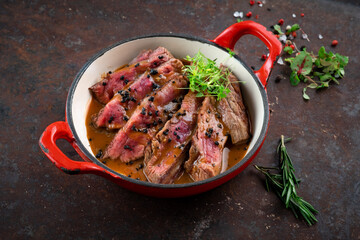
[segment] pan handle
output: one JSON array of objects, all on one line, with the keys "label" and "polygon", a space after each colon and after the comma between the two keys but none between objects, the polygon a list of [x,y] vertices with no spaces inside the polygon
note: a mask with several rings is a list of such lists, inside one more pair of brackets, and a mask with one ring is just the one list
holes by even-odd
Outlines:
[{"label": "pan handle", "polygon": [[104,175],[104,169],[97,165],[93,163],[87,162],[81,162],[72,160],[69,158],[57,147],[56,142],[59,139],[63,139],[67,140],[80,155],[84,159],[86,158],[84,154],[80,154],[80,151],[71,132],[67,123],[65,122],[60,121],[50,124],[43,133],[39,140],[39,144],[42,150],[45,154],[59,169],[68,174],[72,175],[82,173],[90,173],[100,175]]},{"label": "pan handle", "polygon": [[266,28],[262,25],[252,21],[243,21],[232,25],[226,29],[213,40],[211,41],[223,47],[233,50],[236,43],[243,35],[250,34],[258,37],[261,41],[265,43],[269,50],[269,56],[266,60],[262,67],[258,70],[254,72],[260,80],[263,86],[266,87],[267,81],[275,61],[280,54],[282,49],[282,46],[279,40],[274,36],[272,32],[266,30]]}]

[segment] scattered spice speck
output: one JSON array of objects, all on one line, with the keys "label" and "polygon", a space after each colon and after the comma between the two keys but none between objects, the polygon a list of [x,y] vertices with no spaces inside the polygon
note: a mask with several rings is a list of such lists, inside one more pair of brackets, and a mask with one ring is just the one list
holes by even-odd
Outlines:
[{"label": "scattered spice speck", "polygon": [[296,18],[296,14],[293,13],[292,16],[294,18]]}]

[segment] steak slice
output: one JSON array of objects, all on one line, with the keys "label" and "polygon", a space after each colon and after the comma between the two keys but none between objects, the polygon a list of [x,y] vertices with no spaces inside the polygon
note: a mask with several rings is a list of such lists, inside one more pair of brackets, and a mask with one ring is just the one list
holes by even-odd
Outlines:
[{"label": "steak slice", "polygon": [[147,95],[167,82],[175,72],[180,73],[183,66],[182,62],[177,59],[173,58],[161,65],[154,71],[147,71],[136,80],[127,88],[118,92],[114,96],[98,114],[93,116],[94,125],[98,127],[106,127],[109,129],[118,129],[124,126],[136,107],[138,102],[142,101]]},{"label": "steak slice", "polygon": [[[148,59],[138,62],[126,67],[122,68],[118,70],[113,73],[108,73],[103,76],[101,81],[95,84],[91,87],[89,89],[93,96],[101,103],[105,104],[109,102],[116,92],[123,89],[127,84],[132,82],[136,79],[138,75],[143,73],[150,68],[154,68],[167,61],[173,57],[171,53],[162,47],[159,47],[149,54]],[[147,57],[139,57],[140,59]]]},{"label": "steak slice", "polygon": [[219,174],[221,170],[223,149],[227,139],[224,128],[220,121],[220,117],[215,108],[215,99],[212,97],[206,97],[198,113],[197,128],[195,133],[192,138],[192,145],[189,152],[189,159],[185,163],[185,168],[186,170],[194,181],[198,181],[210,178]]},{"label": "steak slice", "polygon": [[220,100],[217,106],[217,110],[222,117],[223,124],[228,128],[232,141],[233,144],[240,144],[244,143],[248,141],[250,137],[250,130],[249,121],[246,110],[243,100],[238,79],[231,72],[227,79],[232,83],[227,87],[230,89],[230,93],[224,98]]},{"label": "steak slice", "polygon": [[181,172],[183,170],[182,166],[188,155],[189,143],[196,127],[197,113],[203,99],[196,97],[196,93],[190,91],[183,99],[180,110],[167,122],[162,130],[158,132],[154,139],[145,149],[145,160],[146,165],[144,172],[150,182],[156,183],[171,184]]},{"label": "steak slice", "polygon": [[128,65],[131,65],[136,63],[142,61],[149,59],[150,55],[152,52],[152,50],[150,49],[148,50],[143,50],[131,61],[130,61]]},{"label": "steak slice", "polygon": [[186,91],[184,88],[186,88],[188,83],[184,76],[178,74],[174,74],[172,79],[168,82],[160,89],[152,94],[141,102],[142,103],[138,106],[129,120],[125,125],[115,136],[105,151],[104,158],[118,159],[122,162],[128,162],[143,157],[145,147],[165,123],[169,117],[169,114],[176,112],[179,107],[182,97]]}]

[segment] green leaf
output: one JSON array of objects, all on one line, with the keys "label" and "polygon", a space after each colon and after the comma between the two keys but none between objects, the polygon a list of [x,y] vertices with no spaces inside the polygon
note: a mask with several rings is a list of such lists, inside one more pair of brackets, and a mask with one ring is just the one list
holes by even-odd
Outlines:
[{"label": "green leaf", "polygon": [[290,81],[291,85],[296,86],[299,84],[300,80],[296,72],[294,71],[293,71],[290,76]]},{"label": "green leaf", "polygon": [[333,62],[325,60],[326,59],[320,59],[320,64],[325,67],[333,65]]},{"label": "green leaf", "polygon": [[319,50],[318,54],[319,58],[320,58],[324,59],[326,56],[326,51],[324,46],[322,46]]},{"label": "green leaf", "polygon": [[307,87],[310,88],[314,89],[318,87],[318,84],[314,83],[309,84]]},{"label": "green leaf", "polygon": [[294,32],[300,29],[300,26],[298,24],[294,24],[294,26],[293,24],[289,30],[287,30],[287,34],[292,33],[290,32]]},{"label": "green leaf", "polygon": [[320,81],[325,81],[332,78],[332,75],[330,73],[326,73],[326,74],[319,76]]},{"label": "green leaf", "polygon": [[293,49],[289,46],[286,46],[283,50],[289,54],[291,55],[293,53]]},{"label": "green leaf", "polygon": [[274,29],[277,33],[281,35],[284,34],[281,29],[280,25],[276,25],[278,24],[274,25]]},{"label": "green leaf", "polygon": [[305,100],[309,100],[310,98],[306,93],[306,88],[307,90],[306,86],[303,90],[303,97]]},{"label": "green leaf", "polygon": [[348,63],[349,59],[347,56],[343,56],[337,53],[335,54],[336,58],[340,64],[341,67],[345,67]]},{"label": "green leaf", "polygon": [[289,58],[285,58],[285,60],[283,61],[289,62],[291,64],[295,58],[293,57]]},{"label": "green leaf", "polygon": [[232,57],[236,54],[229,48],[226,48],[226,49],[231,57]]},{"label": "green leaf", "polygon": [[296,71],[298,75],[301,74],[305,76],[309,74],[312,70],[312,68],[313,64],[312,59],[309,53],[305,51],[301,51],[299,55],[295,57],[295,58],[292,62],[290,68],[291,66],[292,71]]}]

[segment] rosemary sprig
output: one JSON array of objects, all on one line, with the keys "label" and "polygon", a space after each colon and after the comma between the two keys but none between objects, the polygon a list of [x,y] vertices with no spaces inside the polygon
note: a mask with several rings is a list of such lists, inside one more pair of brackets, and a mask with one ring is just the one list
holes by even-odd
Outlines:
[{"label": "rosemary sprig", "polygon": [[[301,215],[310,226],[317,222],[317,218],[313,215],[319,212],[309,203],[302,198],[298,196],[294,186],[298,186],[299,180],[295,177],[294,170],[291,159],[286,150],[285,143],[292,139],[285,139],[283,135],[281,135],[280,143],[277,148],[277,152],[279,155],[279,163],[280,167],[264,167],[255,165],[254,167],[259,171],[265,175],[265,181],[268,192],[272,189],[284,203],[286,208],[290,208],[294,214],[297,219]],[[277,173],[270,172],[272,171],[277,170]]]}]

